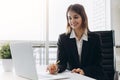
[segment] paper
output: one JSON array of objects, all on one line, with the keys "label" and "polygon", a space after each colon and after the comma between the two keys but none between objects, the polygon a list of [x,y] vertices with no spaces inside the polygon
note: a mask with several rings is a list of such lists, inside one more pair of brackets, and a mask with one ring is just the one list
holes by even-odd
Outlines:
[{"label": "paper", "polygon": [[38,77],[39,79],[40,80],[59,80],[63,79],[61,80],[67,79],[71,78],[69,77],[64,75],[64,76],[60,74],[53,74],[55,75],[47,73],[41,73],[43,74],[40,73]]},{"label": "paper", "polygon": [[56,74],[54,75],[50,74],[46,72],[44,73],[40,73],[39,76],[39,80],[95,80],[95,79],[82,75],[75,73],[71,73],[71,71],[64,71],[66,72]]}]

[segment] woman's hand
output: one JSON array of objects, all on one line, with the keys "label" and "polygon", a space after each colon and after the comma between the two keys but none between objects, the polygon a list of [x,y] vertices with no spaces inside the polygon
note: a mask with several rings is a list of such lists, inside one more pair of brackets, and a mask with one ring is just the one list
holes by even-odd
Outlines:
[{"label": "woman's hand", "polygon": [[48,64],[47,71],[49,71],[50,74],[55,74],[57,72],[58,68],[57,64],[50,64],[49,66]]},{"label": "woman's hand", "polygon": [[78,68],[77,69],[73,69],[72,72],[74,73],[78,73],[84,75],[84,71],[82,69]]}]

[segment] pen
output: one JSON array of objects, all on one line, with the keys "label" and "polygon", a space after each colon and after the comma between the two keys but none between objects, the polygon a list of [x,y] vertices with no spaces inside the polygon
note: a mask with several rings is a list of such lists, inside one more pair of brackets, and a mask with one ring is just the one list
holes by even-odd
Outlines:
[{"label": "pen", "polygon": [[55,63],[57,64],[61,61],[59,60]]}]

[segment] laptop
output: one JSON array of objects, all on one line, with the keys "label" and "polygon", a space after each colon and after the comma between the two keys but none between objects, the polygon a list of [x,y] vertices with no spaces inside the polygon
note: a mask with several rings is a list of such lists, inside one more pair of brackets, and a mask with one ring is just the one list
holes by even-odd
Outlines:
[{"label": "laptop", "polygon": [[11,42],[10,45],[11,54],[12,54],[13,63],[15,70],[16,75],[26,78],[34,80],[38,80],[37,72],[35,64],[35,61],[33,55],[33,51],[32,44],[29,42]]},{"label": "laptop", "polygon": [[12,56],[13,62],[15,69],[16,76],[17,74],[18,76],[32,80],[55,80],[62,79],[60,80],[64,79],[68,78],[68,77],[61,75],[52,75],[47,72],[46,71],[46,66],[41,67],[43,68],[39,67],[38,68],[40,69],[37,69],[37,67],[35,63],[35,60],[33,56],[33,51],[32,44],[29,42],[11,42],[10,44],[10,48]]}]

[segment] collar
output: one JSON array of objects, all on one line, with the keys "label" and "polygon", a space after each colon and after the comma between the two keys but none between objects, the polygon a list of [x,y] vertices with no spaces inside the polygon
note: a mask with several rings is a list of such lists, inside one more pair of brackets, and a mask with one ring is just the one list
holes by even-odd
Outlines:
[{"label": "collar", "polygon": [[[87,28],[81,38],[81,40],[89,41],[88,40]],[[70,38],[75,38],[76,36],[74,30],[72,30],[70,36]]]}]

